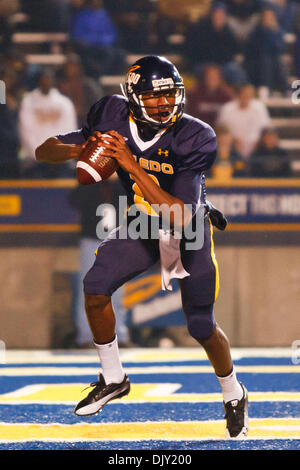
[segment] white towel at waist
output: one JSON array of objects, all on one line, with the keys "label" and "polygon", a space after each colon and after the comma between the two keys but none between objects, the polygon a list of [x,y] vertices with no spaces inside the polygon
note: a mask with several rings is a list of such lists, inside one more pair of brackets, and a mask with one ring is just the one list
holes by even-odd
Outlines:
[{"label": "white towel at waist", "polygon": [[159,245],[161,264],[161,270],[162,290],[168,290],[172,291],[172,287],[171,280],[175,278],[181,279],[191,275],[184,269],[182,264],[180,250],[180,245],[181,239],[176,239],[172,234],[170,230],[159,229]]}]

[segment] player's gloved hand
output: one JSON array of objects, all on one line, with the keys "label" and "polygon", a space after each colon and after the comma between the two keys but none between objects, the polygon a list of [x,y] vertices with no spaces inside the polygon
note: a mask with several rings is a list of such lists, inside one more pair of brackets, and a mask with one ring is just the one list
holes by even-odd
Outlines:
[{"label": "player's gloved hand", "polygon": [[214,207],[211,202],[207,200],[205,206],[207,212],[205,216],[205,217],[209,217],[211,221],[213,226],[217,227],[219,230],[223,231],[226,229],[227,223],[228,223],[226,218],[223,213]]}]

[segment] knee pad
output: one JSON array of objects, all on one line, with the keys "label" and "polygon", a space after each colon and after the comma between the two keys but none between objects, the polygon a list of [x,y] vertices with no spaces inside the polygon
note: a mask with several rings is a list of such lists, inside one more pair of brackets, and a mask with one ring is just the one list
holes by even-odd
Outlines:
[{"label": "knee pad", "polygon": [[213,304],[206,306],[192,306],[185,310],[187,318],[187,327],[190,334],[193,338],[200,342],[208,338],[212,333],[216,325],[216,322],[214,317]]}]

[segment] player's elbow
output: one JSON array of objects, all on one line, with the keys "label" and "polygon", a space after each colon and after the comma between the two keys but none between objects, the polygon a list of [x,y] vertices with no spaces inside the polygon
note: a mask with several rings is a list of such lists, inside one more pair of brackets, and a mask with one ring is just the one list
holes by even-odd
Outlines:
[{"label": "player's elbow", "polygon": [[39,146],[35,149],[35,157],[37,161],[44,161],[43,157],[44,155],[43,148],[43,144]]},{"label": "player's elbow", "polygon": [[47,139],[46,141],[36,148],[35,152],[35,156],[36,160],[40,162],[44,162],[47,161],[47,157],[49,152],[47,143]]},{"label": "player's elbow", "polygon": [[35,157],[37,161],[42,162],[50,162],[51,160],[51,151],[53,147],[53,145],[56,145],[57,141],[57,139],[53,138],[48,138],[48,139],[41,144],[41,145],[36,148],[35,153]]}]

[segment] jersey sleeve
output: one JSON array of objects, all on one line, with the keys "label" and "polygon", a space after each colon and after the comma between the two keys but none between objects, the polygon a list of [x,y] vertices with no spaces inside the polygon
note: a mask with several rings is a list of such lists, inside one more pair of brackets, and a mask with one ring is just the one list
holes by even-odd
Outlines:
[{"label": "jersey sleeve", "polygon": [[94,104],[90,109],[88,113],[85,121],[83,125],[80,129],[64,134],[60,134],[55,136],[63,143],[68,144],[76,144],[81,145],[87,140],[89,136],[93,134],[94,128],[96,124],[100,121],[106,105],[108,100],[109,100],[109,96],[106,96]]},{"label": "jersey sleeve", "polygon": [[217,145],[215,133],[211,127],[207,125],[207,126],[199,128],[198,126],[193,126],[192,133],[183,145],[182,149],[184,153],[180,159],[177,170],[179,173],[183,171],[190,170],[200,173],[210,169],[216,159],[217,153]]},{"label": "jersey sleeve", "polygon": [[82,132],[85,138],[85,140],[91,135],[92,135],[97,124],[100,122],[105,110],[107,104],[111,97],[107,96],[105,96],[91,107],[89,111],[85,122],[82,129]]},{"label": "jersey sleeve", "polygon": [[179,199],[186,204],[191,205],[193,214],[195,213],[197,205],[199,201],[201,186],[201,173],[197,171],[189,170],[178,172],[174,178],[169,192],[173,196]]},{"label": "jersey sleeve", "polygon": [[82,145],[86,140],[82,132],[82,129],[80,129],[64,134],[60,134],[55,136],[63,143],[66,144],[71,144]]}]

